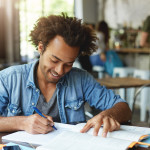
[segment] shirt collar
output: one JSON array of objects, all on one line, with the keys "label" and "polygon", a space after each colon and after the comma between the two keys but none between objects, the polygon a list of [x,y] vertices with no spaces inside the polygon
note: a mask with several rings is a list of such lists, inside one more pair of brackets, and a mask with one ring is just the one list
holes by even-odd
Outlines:
[{"label": "shirt collar", "polygon": [[39,62],[39,59],[37,60],[33,62],[32,62],[29,74],[27,82],[27,87],[31,87],[36,88],[34,76],[35,76],[35,72],[36,66]]}]

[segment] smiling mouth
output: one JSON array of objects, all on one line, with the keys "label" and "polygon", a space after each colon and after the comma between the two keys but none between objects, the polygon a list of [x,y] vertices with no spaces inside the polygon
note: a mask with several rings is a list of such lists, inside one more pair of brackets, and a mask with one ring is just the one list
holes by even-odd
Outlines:
[{"label": "smiling mouth", "polygon": [[59,76],[53,73],[51,73],[54,77],[58,77]]},{"label": "smiling mouth", "polygon": [[58,79],[59,78],[61,77],[57,74],[52,72],[51,73],[51,74],[53,77]]}]

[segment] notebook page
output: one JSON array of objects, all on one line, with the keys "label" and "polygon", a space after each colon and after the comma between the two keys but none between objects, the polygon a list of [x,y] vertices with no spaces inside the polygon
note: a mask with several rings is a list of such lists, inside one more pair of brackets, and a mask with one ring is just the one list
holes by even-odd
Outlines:
[{"label": "notebook page", "polygon": [[121,125],[121,129],[128,131],[139,133],[146,134],[150,134],[150,128],[146,127],[130,126],[125,125]]},{"label": "notebook page", "polygon": [[60,132],[58,129],[57,131],[53,131],[47,134],[30,134],[24,131],[20,131],[7,135],[2,137],[2,140],[6,140],[14,142],[16,141],[17,142],[24,142],[32,144],[40,145],[44,145],[48,143],[48,142],[62,132],[62,131]]},{"label": "notebook page", "polygon": [[[67,131],[80,132],[80,131],[83,127],[85,124],[86,123],[82,123],[77,125],[72,125],[59,123],[55,123],[55,125],[58,130],[55,130],[47,134],[35,134],[37,135],[30,134],[24,131],[19,131],[2,137],[2,139],[12,141],[25,142],[33,144],[41,145],[45,145],[46,144],[51,140],[53,139],[57,136],[64,131]],[[150,133],[150,129],[148,128],[143,127],[127,126],[121,126],[121,130],[110,132],[108,133],[107,137],[119,138],[120,139],[127,139],[133,141],[138,141],[141,136],[142,135]],[[88,132],[88,134],[93,135],[93,128],[91,128]],[[101,137],[103,128],[101,127],[100,131],[99,132],[99,137],[100,135]]]},{"label": "notebook page", "polygon": [[15,141],[20,142],[25,142],[33,144],[42,145],[43,145],[47,144],[50,140],[54,138],[58,135],[64,131],[69,130],[69,131],[76,130],[75,125],[71,125],[59,123],[55,123],[55,128],[56,126],[57,130],[53,130],[53,131],[46,134],[30,134],[24,131],[20,131],[10,134],[7,135],[2,137],[3,140]]},{"label": "notebook page", "polygon": [[[125,125],[121,125],[120,130],[115,131],[111,132],[108,132],[107,137],[117,138],[121,139],[125,139],[133,141],[138,141],[141,136],[144,135],[150,134],[150,128],[145,127],[129,126]],[[77,126],[78,130],[83,128],[85,124],[86,123],[83,123],[75,125]],[[103,128],[104,127],[101,127],[98,134],[100,136],[102,136]],[[87,133],[91,135],[93,135],[93,130],[95,129],[91,128]]]},{"label": "notebook page", "polygon": [[131,141],[115,139],[109,138],[97,137],[90,135],[82,133],[73,132],[67,131],[65,131],[62,133],[54,139],[50,141],[47,145],[37,147],[37,149],[35,150],[61,150],[90,150],[92,149],[97,150],[101,149],[110,150],[125,150],[131,143]]}]

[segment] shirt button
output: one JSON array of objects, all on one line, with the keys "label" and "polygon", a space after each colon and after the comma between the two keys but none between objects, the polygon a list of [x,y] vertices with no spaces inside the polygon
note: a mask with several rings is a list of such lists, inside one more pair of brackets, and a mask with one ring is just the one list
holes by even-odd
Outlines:
[{"label": "shirt button", "polygon": [[15,113],[15,110],[12,110],[12,113]]},{"label": "shirt button", "polygon": [[36,93],[37,92],[40,90],[36,89]]},{"label": "shirt button", "polygon": [[75,111],[77,108],[78,107],[74,107]]},{"label": "shirt button", "polygon": [[33,106],[35,103],[32,103]]}]

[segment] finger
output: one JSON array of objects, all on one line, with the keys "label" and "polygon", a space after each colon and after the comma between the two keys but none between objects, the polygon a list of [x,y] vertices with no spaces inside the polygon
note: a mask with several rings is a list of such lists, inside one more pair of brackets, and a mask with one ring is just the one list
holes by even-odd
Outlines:
[{"label": "finger", "polygon": [[103,119],[103,129],[102,136],[105,137],[106,137],[108,132],[110,128],[110,125],[109,118],[107,117]]},{"label": "finger", "polygon": [[32,133],[28,132],[31,134],[39,134],[39,132],[35,131],[31,132]]},{"label": "finger", "polygon": [[111,119],[108,121],[110,121],[110,125],[109,132],[111,132],[117,129],[118,127],[116,120],[112,119],[114,118],[109,118]]},{"label": "finger", "polygon": [[94,127],[93,135],[96,136],[97,136],[100,128],[102,124],[102,122],[97,122]]},{"label": "finger", "polygon": [[33,131],[32,129],[32,134],[40,134],[42,132],[40,128],[36,125],[35,124]]},{"label": "finger", "polygon": [[85,126],[80,130],[81,133],[85,133],[86,132],[92,127],[91,123],[87,122]]},{"label": "finger", "polygon": [[50,126],[45,127],[39,126],[36,128],[36,132],[39,134],[45,134],[53,130],[54,129]]},{"label": "finger", "polygon": [[37,114],[35,114],[35,115],[40,122],[45,125],[48,125],[53,126],[54,124],[53,120],[51,116],[46,116],[48,115],[43,114],[46,118],[43,117]]},{"label": "finger", "polygon": [[117,120],[116,122],[117,126],[116,130],[119,130],[120,128],[120,124]]},{"label": "finger", "polygon": [[45,114],[43,114],[45,117],[51,121],[53,121],[53,118],[52,117]]},{"label": "finger", "polygon": [[51,126],[47,127],[49,126],[45,127],[47,126],[42,126],[44,125],[37,121],[35,122],[34,120],[34,124],[30,124],[32,125],[28,127],[26,131],[31,134],[40,134],[40,133],[44,134],[49,132],[53,130],[52,129]]},{"label": "finger", "polygon": [[43,114],[46,118],[47,119],[51,121],[52,122],[53,122],[53,118],[52,117],[45,114]]},{"label": "finger", "polygon": [[34,119],[34,124],[35,130],[39,132],[40,133],[46,133],[50,131],[52,131],[53,128],[51,127],[50,122],[47,118],[44,118],[37,114],[35,114]]},{"label": "finger", "polygon": [[109,131],[111,132],[117,130],[121,129],[120,128],[120,123],[112,118],[110,120],[111,127]]},{"label": "finger", "polygon": [[54,124],[53,118],[51,116],[47,116],[46,114],[46,117],[49,122],[52,127]]},{"label": "finger", "polygon": [[43,133],[44,134],[49,132],[53,130],[52,126],[51,126],[49,121],[47,120],[48,123],[44,124],[42,124],[44,123],[39,121],[36,126],[37,126],[37,129],[39,133]]},{"label": "finger", "polygon": [[40,115],[37,119],[38,121],[45,125],[45,126],[50,125],[51,121],[49,119],[41,117]]},{"label": "finger", "polygon": [[53,131],[53,128],[50,126],[46,126],[48,127],[41,128],[41,125],[38,129],[38,132],[42,134],[45,134],[51,131]]}]

